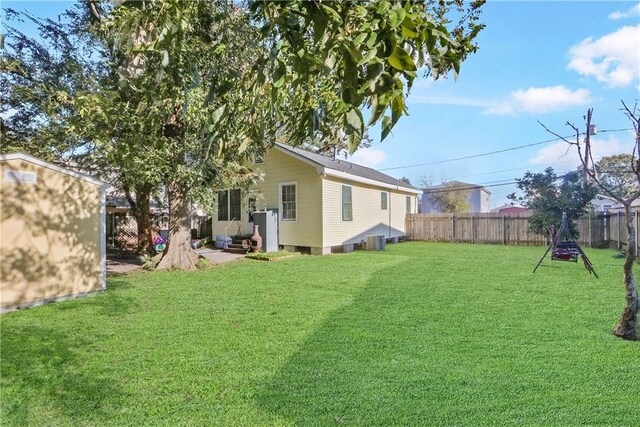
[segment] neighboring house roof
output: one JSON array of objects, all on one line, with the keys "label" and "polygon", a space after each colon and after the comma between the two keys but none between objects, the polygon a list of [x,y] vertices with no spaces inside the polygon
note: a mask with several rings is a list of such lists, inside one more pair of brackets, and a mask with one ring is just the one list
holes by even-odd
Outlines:
[{"label": "neighboring house roof", "polygon": [[446,188],[453,188],[457,190],[469,190],[480,189],[484,191],[489,194],[492,194],[487,188],[480,185],[476,184],[467,183],[459,181],[450,181],[437,185],[423,188],[423,191],[428,193],[432,190],[436,190]]},{"label": "neighboring house roof", "polygon": [[319,172],[327,175],[380,186],[385,188],[400,189],[417,194],[422,193],[420,189],[376,170],[340,159],[333,159],[326,156],[280,143],[276,143],[275,148],[282,152],[286,153],[306,162],[314,165],[318,168]]},{"label": "neighboring house roof", "polygon": [[23,153],[11,153],[9,154],[0,154],[0,161],[17,160],[21,160],[29,162],[42,167],[47,168],[66,175],[88,182],[97,186],[106,188],[110,186],[109,184],[87,175],[68,169],[59,166],[27,154]]},{"label": "neighboring house roof", "polygon": [[[106,206],[110,208],[130,209],[131,207],[126,197],[118,192],[114,192],[110,194],[107,194],[106,201]],[[150,207],[152,211],[169,211],[166,207],[162,206],[152,199],[150,202]]]},{"label": "neighboring house roof", "polygon": [[520,212],[526,212],[530,210],[520,205],[510,205],[506,204],[508,205],[503,205],[499,207],[494,208],[489,212],[499,212],[503,211]]}]

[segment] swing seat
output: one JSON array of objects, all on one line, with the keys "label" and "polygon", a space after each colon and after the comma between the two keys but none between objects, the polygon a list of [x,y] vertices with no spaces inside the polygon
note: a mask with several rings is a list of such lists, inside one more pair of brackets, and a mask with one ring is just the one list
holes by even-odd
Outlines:
[{"label": "swing seat", "polygon": [[581,252],[576,242],[570,241],[562,241],[557,243],[552,253],[552,260],[567,261],[577,262],[577,259]]},{"label": "swing seat", "polygon": [[557,250],[552,253],[552,260],[577,262],[577,257],[579,255],[573,252],[561,250]]}]

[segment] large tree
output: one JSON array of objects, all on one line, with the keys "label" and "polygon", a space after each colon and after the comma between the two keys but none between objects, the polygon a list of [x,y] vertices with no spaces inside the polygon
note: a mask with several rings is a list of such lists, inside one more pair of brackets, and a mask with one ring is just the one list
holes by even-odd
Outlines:
[{"label": "large tree", "polygon": [[[590,167],[594,162],[590,138],[591,122],[593,109],[589,109],[585,116],[586,132],[581,133],[577,126],[569,122],[566,123],[575,133],[575,140],[570,140],[557,134],[543,125],[547,131],[560,138],[577,149],[584,170],[597,187],[605,194],[623,205],[628,235],[626,255],[623,267],[623,275],[625,295],[625,304],[618,323],[614,329],[613,334],[623,339],[630,340],[638,340],[637,326],[640,303],[633,270],[634,261],[637,256],[636,251],[637,245],[636,234],[631,207],[633,202],[640,197],[640,116],[636,107],[630,108],[622,101],[624,112],[632,123],[635,133],[635,139],[631,154],[602,160],[594,167]],[[617,175],[626,171],[635,182],[634,186],[628,178],[621,179]],[[621,166],[622,170],[617,169]]]},{"label": "large tree", "polygon": [[[63,129],[78,140],[89,144],[83,150],[84,158],[105,170],[119,183],[140,219],[148,209],[148,194],[161,185],[167,189],[170,208],[170,245],[159,267],[195,268],[195,257],[189,243],[188,213],[192,202],[211,200],[212,188],[221,182],[249,185],[256,177],[242,165],[245,158],[266,149],[278,139],[294,144],[311,144],[323,150],[357,149],[369,127],[381,122],[381,139],[385,138],[402,115],[407,114],[405,99],[419,70],[435,78],[458,73],[462,61],[477,49],[474,40],[483,26],[477,22],[483,1],[411,2],[384,0],[376,2],[333,2],[311,1],[265,2],[153,0],[129,1],[83,0],[83,30],[100,52],[78,57],[101,66],[99,75],[89,77],[90,83],[75,91],[62,91],[72,113],[66,114]],[[46,119],[34,122],[41,127],[54,122],[45,114]],[[74,53],[75,44],[67,43],[66,50]],[[47,52],[35,49],[43,57]]]},{"label": "large tree", "polygon": [[[382,122],[381,137],[386,137],[399,118],[406,113],[405,98],[420,68],[437,79],[451,71],[457,74],[461,62],[476,49],[474,39],[482,27],[477,21],[482,0],[465,6],[462,1],[423,3],[384,0],[377,2],[322,2],[318,1],[252,2],[249,7],[233,2],[151,1],[144,2],[124,2],[116,8],[96,7],[105,36],[122,55],[119,59],[121,87],[138,92],[138,110],[145,115],[136,119],[154,121],[162,138],[164,159],[159,160],[158,169],[166,181],[170,203],[170,245],[159,267],[194,267],[187,223],[189,204],[194,195],[211,187],[217,176],[231,164],[239,164],[246,155],[269,146],[280,136],[295,145],[313,139],[322,145],[337,145],[346,141],[351,152],[357,149],[368,127]],[[365,123],[363,110],[371,110],[369,122]],[[244,37],[239,37],[238,28],[242,28]]]},{"label": "large tree", "polygon": [[[150,196],[160,183],[154,170],[140,153],[153,152],[155,133],[141,128],[146,122],[134,120],[137,113],[131,106],[137,95],[118,86],[119,79],[112,60],[114,52],[110,50],[102,37],[95,33],[86,1],[66,11],[56,20],[39,18],[25,11],[5,10],[8,23],[4,50],[0,65],[2,102],[0,110],[3,116],[1,131],[2,152],[20,151],[97,176],[111,184],[116,192],[122,192],[129,201],[138,225],[138,245],[141,252],[149,252],[151,244]],[[26,34],[13,25],[17,21],[29,20],[38,33]],[[109,100],[108,107],[100,109],[96,98]]]}]

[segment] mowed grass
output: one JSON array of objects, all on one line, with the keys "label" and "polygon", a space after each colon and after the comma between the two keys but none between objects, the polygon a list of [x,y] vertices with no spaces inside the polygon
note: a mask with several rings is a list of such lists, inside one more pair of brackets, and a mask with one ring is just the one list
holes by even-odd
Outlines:
[{"label": "mowed grass", "polygon": [[623,306],[622,260],[614,258],[615,251],[586,249],[601,279],[591,277],[581,264],[545,261],[536,274],[531,272],[545,248],[447,244],[406,243],[388,246],[385,252],[361,252],[321,257],[301,256],[272,263],[249,260],[199,272],[154,272],[111,278],[105,294],[4,315],[0,319],[1,425],[221,425],[225,426],[288,425],[472,425],[587,425],[640,426],[640,342],[625,342],[610,335]]}]

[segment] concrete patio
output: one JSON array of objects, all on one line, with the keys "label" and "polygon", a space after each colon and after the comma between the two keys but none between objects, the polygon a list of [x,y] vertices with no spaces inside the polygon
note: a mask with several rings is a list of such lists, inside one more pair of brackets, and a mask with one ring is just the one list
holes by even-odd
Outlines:
[{"label": "concrete patio", "polygon": [[[136,271],[142,270],[142,263],[139,258],[119,258],[115,256],[107,256],[107,274],[124,274]],[[195,253],[207,260],[212,265],[218,265],[244,258],[243,254],[230,253],[217,249],[202,248],[194,250]]]}]

